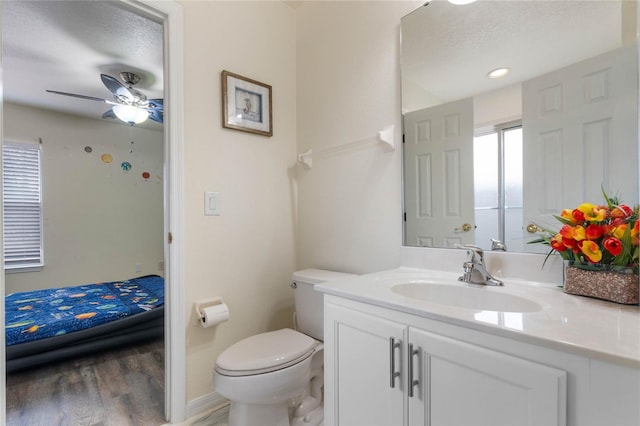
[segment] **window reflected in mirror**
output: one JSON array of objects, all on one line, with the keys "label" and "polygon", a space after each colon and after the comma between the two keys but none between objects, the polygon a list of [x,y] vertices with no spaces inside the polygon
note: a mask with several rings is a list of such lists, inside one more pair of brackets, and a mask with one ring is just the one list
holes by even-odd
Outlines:
[{"label": "window reflected in mirror", "polygon": [[528,250],[522,237],[523,220],[523,155],[522,128],[521,124],[508,123],[496,126],[491,130],[478,132],[474,138],[474,204],[476,235],[476,242],[479,247],[489,251],[492,247],[492,239],[496,239],[503,243],[509,250],[520,251]]}]

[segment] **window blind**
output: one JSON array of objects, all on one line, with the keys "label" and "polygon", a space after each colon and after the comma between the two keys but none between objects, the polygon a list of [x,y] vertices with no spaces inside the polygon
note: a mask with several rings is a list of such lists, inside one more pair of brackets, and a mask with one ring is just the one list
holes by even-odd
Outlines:
[{"label": "window blind", "polygon": [[3,209],[4,269],[11,269],[41,267],[43,264],[42,235],[41,180],[40,173],[40,145],[4,143],[2,147]]}]

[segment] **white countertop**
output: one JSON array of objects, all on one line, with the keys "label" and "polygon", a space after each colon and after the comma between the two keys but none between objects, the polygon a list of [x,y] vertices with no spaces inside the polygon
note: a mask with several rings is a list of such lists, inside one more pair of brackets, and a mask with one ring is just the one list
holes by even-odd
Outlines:
[{"label": "white countertop", "polygon": [[[466,327],[530,343],[601,359],[640,367],[640,310],[638,306],[623,305],[564,293],[557,285],[513,279],[503,279],[505,286],[498,287],[470,285],[458,281],[459,273],[403,267],[397,269],[316,285],[316,289],[322,292],[411,314]],[[507,312],[461,307],[408,297],[392,291],[392,287],[400,283],[437,283],[466,287],[471,291],[496,292],[524,298],[539,305],[541,309],[529,312]]]}]

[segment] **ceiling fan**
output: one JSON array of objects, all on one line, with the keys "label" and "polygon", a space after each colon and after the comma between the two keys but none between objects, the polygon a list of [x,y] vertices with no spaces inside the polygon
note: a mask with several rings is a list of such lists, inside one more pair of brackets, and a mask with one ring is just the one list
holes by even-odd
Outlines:
[{"label": "ceiling fan", "polygon": [[112,92],[114,99],[110,100],[94,97],[51,90],[45,90],[51,93],[102,102],[113,106],[101,116],[106,119],[117,118],[131,125],[141,123],[148,119],[161,123],[163,123],[163,114],[164,110],[163,99],[148,99],[145,94],[132,87],[141,80],[137,74],[130,72],[121,72],[120,76],[125,85],[115,78],[105,74],[101,74],[101,79],[108,90]]}]

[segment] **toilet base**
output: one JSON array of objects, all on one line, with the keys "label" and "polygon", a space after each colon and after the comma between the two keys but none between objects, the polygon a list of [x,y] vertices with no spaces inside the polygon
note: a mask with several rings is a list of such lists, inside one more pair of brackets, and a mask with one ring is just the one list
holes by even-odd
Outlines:
[{"label": "toilet base", "polygon": [[322,426],[324,418],[324,406],[320,405],[310,412],[304,416],[300,417],[294,417],[291,422],[291,426]]},{"label": "toilet base", "polygon": [[289,412],[287,403],[265,405],[249,404],[238,402],[232,402],[230,406],[228,426],[262,426],[266,425],[273,426],[289,426]]}]

